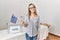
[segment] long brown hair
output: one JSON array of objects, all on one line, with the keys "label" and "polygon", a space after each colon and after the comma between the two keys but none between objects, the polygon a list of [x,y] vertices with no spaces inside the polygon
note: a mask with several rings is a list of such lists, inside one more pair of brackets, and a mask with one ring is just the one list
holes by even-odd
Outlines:
[{"label": "long brown hair", "polygon": [[[33,5],[35,9],[36,10],[36,8],[34,4],[32,3],[31,2],[28,6],[28,19],[30,19],[31,13],[29,6],[30,8],[30,5]],[[34,14],[37,15],[37,13],[35,10]]]}]

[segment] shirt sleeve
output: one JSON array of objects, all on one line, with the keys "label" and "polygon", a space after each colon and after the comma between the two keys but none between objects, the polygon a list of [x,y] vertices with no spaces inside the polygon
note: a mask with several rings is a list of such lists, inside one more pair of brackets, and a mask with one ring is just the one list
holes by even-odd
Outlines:
[{"label": "shirt sleeve", "polygon": [[38,32],[40,32],[40,15],[38,18]]}]

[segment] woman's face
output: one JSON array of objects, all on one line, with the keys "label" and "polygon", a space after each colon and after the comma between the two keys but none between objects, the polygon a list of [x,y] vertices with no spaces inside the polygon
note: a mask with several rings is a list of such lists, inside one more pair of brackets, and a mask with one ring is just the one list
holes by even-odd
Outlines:
[{"label": "woman's face", "polygon": [[33,13],[36,11],[36,10],[34,6],[32,5],[31,4],[29,8],[32,14]]}]

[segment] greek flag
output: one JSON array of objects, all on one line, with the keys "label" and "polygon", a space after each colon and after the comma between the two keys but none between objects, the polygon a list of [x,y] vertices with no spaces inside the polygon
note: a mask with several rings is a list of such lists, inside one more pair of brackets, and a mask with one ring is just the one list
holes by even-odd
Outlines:
[{"label": "greek flag", "polygon": [[10,22],[15,23],[17,22],[17,17],[13,15],[12,14]]}]

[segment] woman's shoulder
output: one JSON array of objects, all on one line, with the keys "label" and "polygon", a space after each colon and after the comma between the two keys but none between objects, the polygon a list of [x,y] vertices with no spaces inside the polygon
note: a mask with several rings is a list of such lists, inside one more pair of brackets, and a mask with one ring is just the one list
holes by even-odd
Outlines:
[{"label": "woman's shoulder", "polygon": [[40,15],[37,15],[38,18],[40,18]]}]

